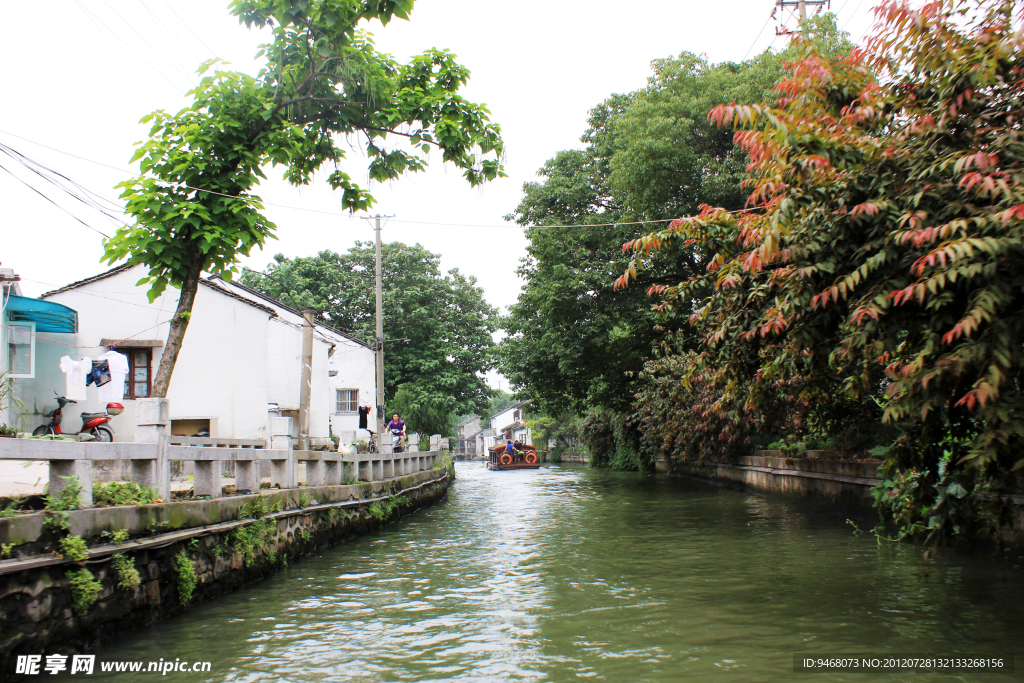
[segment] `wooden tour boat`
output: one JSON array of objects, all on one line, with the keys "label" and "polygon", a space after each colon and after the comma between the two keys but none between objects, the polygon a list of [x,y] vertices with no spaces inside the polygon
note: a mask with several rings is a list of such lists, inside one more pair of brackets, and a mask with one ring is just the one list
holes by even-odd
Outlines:
[{"label": "wooden tour boat", "polygon": [[489,447],[488,469],[497,470],[538,469],[541,465],[535,446],[530,445],[523,445],[520,454],[514,455],[506,452],[506,444]]}]

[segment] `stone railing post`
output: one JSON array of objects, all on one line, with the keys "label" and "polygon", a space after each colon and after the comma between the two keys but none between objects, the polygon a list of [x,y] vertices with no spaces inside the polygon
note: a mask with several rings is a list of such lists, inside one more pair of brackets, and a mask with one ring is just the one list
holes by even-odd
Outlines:
[{"label": "stone railing post", "polygon": [[255,451],[253,455],[254,460],[236,460],[235,465],[235,485],[236,491],[248,491],[252,493],[258,493],[260,489],[260,460],[256,459],[258,453],[263,449],[252,449]]},{"label": "stone railing post", "polygon": [[69,484],[68,478],[73,477],[77,478],[77,483],[81,488],[78,498],[79,507],[91,507],[93,503],[92,489],[93,481],[91,460],[50,460],[49,496],[58,496]]},{"label": "stone railing post", "polygon": [[170,487],[170,461],[168,457],[168,441],[170,420],[169,413],[169,400],[165,398],[145,398],[136,400],[136,428],[135,443],[153,444],[154,452],[154,459],[132,460],[130,467],[131,480],[140,485],[154,490],[159,499],[169,501],[171,496]]},{"label": "stone railing post", "polygon": [[295,488],[297,476],[297,463],[293,449],[294,445],[292,434],[292,417],[271,417],[271,449],[286,451],[286,458],[271,460],[271,485],[277,484],[282,488]]}]

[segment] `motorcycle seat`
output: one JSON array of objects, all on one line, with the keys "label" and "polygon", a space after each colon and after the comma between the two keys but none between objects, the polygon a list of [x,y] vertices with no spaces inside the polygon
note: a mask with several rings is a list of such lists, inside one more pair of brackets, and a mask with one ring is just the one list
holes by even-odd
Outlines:
[{"label": "motorcycle seat", "polygon": [[106,417],[108,413],[104,412],[92,413],[86,413],[81,413],[81,419],[86,420],[92,419],[98,417]]}]

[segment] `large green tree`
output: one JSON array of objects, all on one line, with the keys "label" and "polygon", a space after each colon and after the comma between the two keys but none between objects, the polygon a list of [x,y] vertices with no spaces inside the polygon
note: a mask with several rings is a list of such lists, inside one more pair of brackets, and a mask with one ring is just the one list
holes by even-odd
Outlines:
[{"label": "large green tree", "polygon": [[[464,169],[465,178],[473,185],[501,176],[502,145],[499,128],[489,122],[486,109],[457,95],[470,76],[448,51],[432,49],[403,65],[374,49],[371,37],[358,27],[374,19],[386,25],[395,17],[407,19],[414,0],[232,0],[229,10],[247,26],[270,30],[271,40],[259,50],[265,65],[255,77],[239,72],[213,70],[213,62],[200,67],[203,78],[192,92],[193,105],[174,114],[160,110],[142,119],[153,124],[148,139],[140,144],[134,157],[144,175],[121,183],[127,211],[136,224],[120,229],[106,244],[105,261],[145,265],[152,300],[171,285],[181,290],[152,394],[165,397],[203,270],[231,277],[238,259],[273,236],[274,225],[263,216],[261,200],[253,193],[267,165],[283,165],[288,181],[306,185],[326,165],[330,187],[341,192],[341,206],[353,210],[367,209],[375,200],[341,168],[347,147],[362,143],[369,159],[368,177],[382,182],[425,167],[425,154],[434,146],[442,151],[442,159]],[[395,138],[411,145],[404,150],[391,144]]]},{"label": "large green tree", "polygon": [[[757,102],[766,99],[784,75],[784,55],[767,52],[745,62],[714,64],[691,53],[652,62],[653,73],[645,89],[625,95],[614,95],[591,111],[588,130],[581,139],[585,148],[560,152],[539,171],[542,181],[524,184],[524,198],[508,218],[528,227],[528,254],[517,271],[526,283],[504,326],[508,334],[500,347],[501,369],[516,388],[539,400],[546,409],[556,413],[570,406],[579,412],[598,405],[628,412],[644,360],[660,337],[646,294],[637,288],[615,293],[611,284],[630,260],[620,246],[651,229],[633,222],[668,219],[697,210],[706,203],[741,209],[746,196],[741,187],[746,155],[734,145],[731,134],[708,122],[708,112],[722,102]],[[697,273],[699,255],[673,247],[662,263],[671,264],[654,274],[641,274],[649,285],[678,283]],[[830,15],[816,19],[811,28],[834,50],[849,49]]]},{"label": "large green tree", "polygon": [[[385,316],[385,344],[385,388],[389,403],[401,394],[401,405],[431,415],[451,416],[487,409],[490,392],[482,375],[493,366],[493,334],[498,324],[498,311],[487,304],[475,278],[463,276],[457,269],[441,274],[438,256],[419,245],[396,243],[382,244],[383,299]],[[323,251],[312,257],[287,258],[279,254],[263,272],[244,271],[241,282],[297,308],[311,307],[320,321],[365,339],[375,338],[375,279],[373,243],[358,242],[345,253]],[[448,419],[430,419],[436,430]]]}]

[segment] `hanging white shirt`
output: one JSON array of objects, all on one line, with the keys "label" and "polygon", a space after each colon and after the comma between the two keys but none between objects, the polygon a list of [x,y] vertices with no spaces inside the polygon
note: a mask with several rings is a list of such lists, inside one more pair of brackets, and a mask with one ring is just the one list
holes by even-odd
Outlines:
[{"label": "hanging white shirt", "polygon": [[114,402],[123,400],[124,394],[125,380],[129,370],[129,365],[127,356],[112,350],[99,356],[98,360],[107,362],[110,374],[111,381],[99,387],[98,400],[102,402]]},{"label": "hanging white shirt", "polygon": [[60,369],[66,376],[66,388],[65,399],[77,401],[86,399],[86,379],[92,368],[92,360],[86,357],[81,360],[74,360],[69,356],[65,356],[60,359]]}]

